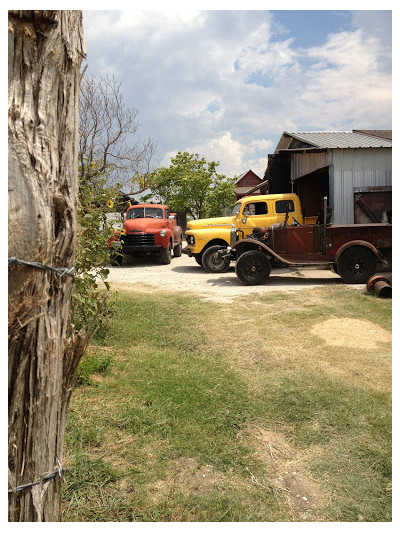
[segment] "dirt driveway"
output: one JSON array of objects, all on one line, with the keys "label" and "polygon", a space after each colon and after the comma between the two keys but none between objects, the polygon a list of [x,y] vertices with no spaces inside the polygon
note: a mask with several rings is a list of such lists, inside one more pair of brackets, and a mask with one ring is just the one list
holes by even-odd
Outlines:
[{"label": "dirt driveway", "polygon": [[[191,292],[204,299],[222,302],[231,302],[234,298],[254,293],[266,293],[272,291],[293,291],[322,286],[327,286],[342,284],[341,278],[329,270],[319,270],[312,268],[298,270],[291,268],[285,268],[273,269],[270,278],[264,285],[254,286],[244,286],[235,275],[234,263],[224,274],[209,274],[197,264],[193,258],[183,255],[178,258],[173,258],[169,265],[161,265],[155,260],[148,259],[134,260],[127,257],[121,267],[110,266],[109,281],[113,288],[130,288],[143,289],[147,286],[156,287],[161,290],[170,290],[182,292]],[[357,289],[365,289],[365,284],[349,286]]]}]

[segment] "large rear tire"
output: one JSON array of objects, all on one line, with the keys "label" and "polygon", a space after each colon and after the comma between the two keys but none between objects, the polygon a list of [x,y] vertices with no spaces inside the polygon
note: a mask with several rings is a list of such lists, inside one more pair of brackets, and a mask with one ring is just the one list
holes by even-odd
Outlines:
[{"label": "large rear tire", "polygon": [[364,284],[376,273],[376,255],[370,250],[363,246],[352,246],[342,252],[337,261],[337,267],[338,273],[344,282],[350,284]]},{"label": "large rear tire", "polygon": [[250,250],[239,256],[236,265],[236,274],[240,281],[246,285],[258,285],[263,283],[269,277],[271,270],[271,264],[269,258],[262,252],[255,250]]},{"label": "large rear tire", "polygon": [[202,256],[202,265],[205,270],[210,273],[222,273],[226,271],[229,267],[230,263],[230,259],[227,257],[221,257],[218,253],[218,251],[223,249],[223,247],[219,245],[211,246],[205,250]]}]

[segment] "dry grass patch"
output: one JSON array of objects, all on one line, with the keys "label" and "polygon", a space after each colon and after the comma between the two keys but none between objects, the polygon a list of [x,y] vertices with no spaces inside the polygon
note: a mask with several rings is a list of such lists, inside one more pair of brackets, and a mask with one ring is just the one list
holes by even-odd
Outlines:
[{"label": "dry grass patch", "polygon": [[391,343],[391,334],[385,330],[368,320],[364,320],[347,318],[331,318],[313,326],[310,331],[314,335],[320,337],[328,346],[354,348],[365,350],[374,350],[378,349],[380,343]]},{"label": "dry grass patch", "polygon": [[171,498],[180,495],[187,498],[196,494],[208,492],[215,488],[220,489],[226,489],[230,484],[230,479],[225,475],[216,471],[212,465],[204,465],[200,464],[193,458],[184,457],[172,462],[169,466],[166,479],[160,480],[147,484],[147,488],[149,491],[149,497],[152,504],[157,505]]},{"label": "dry grass patch", "polygon": [[[274,486],[277,497],[288,506],[295,521],[318,521],[324,516],[320,513],[329,497],[321,482],[313,479],[307,470],[307,463],[317,456],[322,454],[322,449],[314,446],[300,452],[290,445],[282,435],[255,425],[249,425],[245,430],[241,431],[238,437],[253,449],[254,455],[265,467],[265,475]],[[256,477],[252,474],[253,482],[259,483]]]},{"label": "dry grass patch", "polygon": [[[288,372],[296,372],[300,369],[318,372],[323,371],[337,376],[347,382],[389,393],[391,389],[391,333],[372,320],[364,318],[343,317],[342,295],[357,296],[359,291],[352,293],[344,287],[332,294],[319,290],[304,291],[286,296],[269,294],[268,298],[255,296],[255,300],[246,302],[236,301],[234,306],[218,308],[216,314],[211,317],[211,310],[207,324],[202,325],[202,331],[216,351],[225,359],[231,368],[239,372],[249,380],[253,389],[257,388],[257,380],[265,378],[264,371],[270,373],[284,369]],[[369,302],[371,307],[382,303],[371,298]],[[315,310],[326,310],[323,314]]]}]

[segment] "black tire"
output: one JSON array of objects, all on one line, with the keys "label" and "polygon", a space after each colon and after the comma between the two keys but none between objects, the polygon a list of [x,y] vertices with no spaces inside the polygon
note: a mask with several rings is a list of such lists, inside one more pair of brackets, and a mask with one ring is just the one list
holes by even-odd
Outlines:
[{"label": "black tire", "polygon": [[257,285],[261,284],[269,277],[271,270],[271,264],[269,258],[262,252],[255,250],[250,250],[239,256],[236,265],[236,275],[244,285]]},{"label": "black tire", "polygon": [[350,284],[362,284],[367,282],[376,272],[376,255],[370,250],[363,246],[353,246],[343,251],[343,253],[338,257],[337,266],[338,273],[344,282]]},{"label": "black tire", "polygon": [[221,273],[226,272],[229,267],[230,263],[230,259],[227,257],[222,258],[216,253],[220,250],[224,248],[219,245],[215,245],[211,246],[205,250],[202,256],[202,265],[205,270],[210,273]]},{"label": "black tire", "polygon": [[196,255],[195,257],[194,255],[195,261],[196,261],[198,265],[202,267],[202,255]]},{"label": "black tire", "polygon": [[182,240],[180,240],[180,243],[174,246],[173,251],[174,258],[175,257],[181,257],[182,253]]},{"label": "black tire", "polygon": [[163,249],[161,252],[160,256],[160,260],[161,264],[170,264],[171,262],[171,247],[170,243],[169,243],[167,248]]},{"label": "black tire", "polygon": [[122,254],[114,251],[110,253],[110,259],[111,265],[116,266],[121,266],[122,264],[123,257]]}]

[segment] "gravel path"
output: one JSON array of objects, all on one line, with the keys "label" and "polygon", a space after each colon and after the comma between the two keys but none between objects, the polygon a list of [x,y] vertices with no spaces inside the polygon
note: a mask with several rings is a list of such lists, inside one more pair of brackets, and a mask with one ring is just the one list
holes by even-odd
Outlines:
[{"label": "gravel path", "polygon": [[[200,267],[193,258],[183,255],[178,258],[172,258],[170,265],[160,265],[156,259],[125,259],[121,267],[109,266],[110,272],[108,280],[114,288],[135,289],[144,288],[149,286],[168,291],[190,292],[201,298],[221,302],[231,302],[234,298],[254,293],[266,293],[272,291],[289,291],[307,289],[315,287],[343,284],[340,278],[329,270],[320,270],[308,268],[299,271],[289,268],[273,269],[270,278],[265,284],[257,286],[244,286],[235,275],[234,263],[224,274],[210,274]],[[359,289],[365,289],[365,284],[350,286]]]}]

